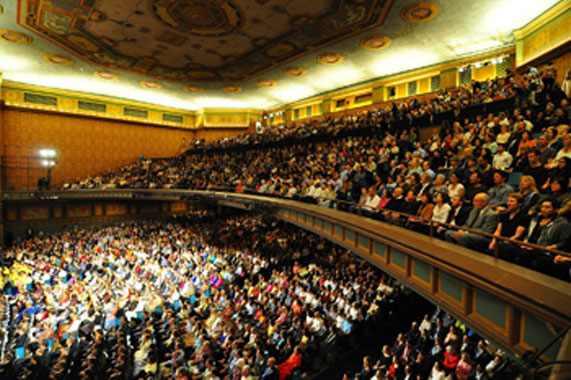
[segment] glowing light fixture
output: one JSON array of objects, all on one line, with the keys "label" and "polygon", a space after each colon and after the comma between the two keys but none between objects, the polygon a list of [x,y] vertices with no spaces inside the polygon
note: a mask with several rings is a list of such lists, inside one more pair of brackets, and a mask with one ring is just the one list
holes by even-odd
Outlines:
[{"label": "glowing light fixture", "polygon": [[57,152],[53,149],[47,148],[42,148],[44,149],[40,149],[39,152],[40,157],[45,158],[52,158],[57,156]]}]

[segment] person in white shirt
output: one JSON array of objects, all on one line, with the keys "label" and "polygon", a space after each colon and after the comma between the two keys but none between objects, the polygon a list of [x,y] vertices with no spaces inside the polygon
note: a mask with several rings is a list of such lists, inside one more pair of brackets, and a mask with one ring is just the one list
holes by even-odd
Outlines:
[{"label": "person in white shirt", "polygon": [[426,330],[428,334],[431,330],[431,323],[428,314],[425,314],[424,318],[419,327],[419,331]]},{"label": "person in white shirt", "polygon": [[452,210],[451,206],[448,203],[448,196],[443,193],[438,193],[434,199],[435,205],[433,209],[432,220],[438,222],[442,223],[446,223],[451,210]]},{"label": "person in white shirt", "polygon": [[368,193],[364,206],[362,207],[364,214],[369,215],[371,215],[377,208],[380,202],[380,198],[376,192],[374,187],[370,187]]},{"label": "person in white shirt", "polygon": [[429,379],[432,380],[444,380],[446,375],[439,361],[436,361],[432,369]]},{"label": "person in white shirt", "polygon": [[493,163],[492,165],[494,169],[498,170],[507,170],[511,165],[513,161],[513,157],[506,149],[506,144],[497,144],[498,149],[496,153],[493,158]]}]

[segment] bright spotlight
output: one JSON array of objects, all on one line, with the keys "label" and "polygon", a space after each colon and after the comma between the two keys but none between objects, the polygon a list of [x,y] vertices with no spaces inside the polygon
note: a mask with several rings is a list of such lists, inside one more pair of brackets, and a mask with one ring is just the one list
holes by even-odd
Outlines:
[{"label": "bright spotlight", "polygon": [[40,157],[45,158],[51,158],[56,156],[57,154],[57,153],[54,149],[50,149],[44,148],[46,149],[40,149],[39,152]]}]

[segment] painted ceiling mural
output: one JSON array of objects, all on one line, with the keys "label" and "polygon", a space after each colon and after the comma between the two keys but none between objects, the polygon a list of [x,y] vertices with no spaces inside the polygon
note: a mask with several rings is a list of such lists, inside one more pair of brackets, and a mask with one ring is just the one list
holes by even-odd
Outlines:
[{"label": "painted ceiling mural", "polygon": [[565,5],[570,0],[429,0],[66,0],[0,0],[0,72],[2,80],[119,98],[186,110],[198,110],[206,108],[234,108],[275,109],[299,100],[330,92],[351,84],[381,79],[399,73],[514,46],[516,41],[513,32],[552,7]]},{"label": "painted ceiling mural", "polygon": [[394,0],[311,0],[311,7],[306,6],[308,0],[294,0],[278,2],[267,0],[223,0],[219,1],[201,0],[20,0],[18,21],[21,25],[58,45],[77,57],[97,66],[129,71],[168,81],[219,81],[243,82],[284,63],[371,28],[382,26]]}]

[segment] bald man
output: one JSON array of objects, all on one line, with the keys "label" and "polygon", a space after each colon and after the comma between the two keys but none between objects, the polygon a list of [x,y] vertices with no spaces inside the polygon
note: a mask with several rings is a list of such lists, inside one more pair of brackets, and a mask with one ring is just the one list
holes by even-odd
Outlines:
[{"label": "bald man", "polygon": [[[474,208],[470,213],[464,227],[489,233],[494,233],[497,227],[499,221],[499,217],[494,210],[491,209],[488,204],[489,198],[486,193],[479,193],[474,196],[473,202]],[[491,241],[491,238],[473,232],[469,232],[461,230],[448,230],[445,234],[445,239],[451,242],[455,242],[464,247],[484,252]]]}]

